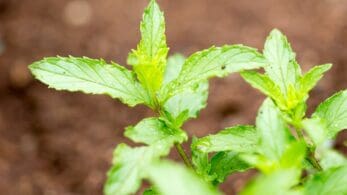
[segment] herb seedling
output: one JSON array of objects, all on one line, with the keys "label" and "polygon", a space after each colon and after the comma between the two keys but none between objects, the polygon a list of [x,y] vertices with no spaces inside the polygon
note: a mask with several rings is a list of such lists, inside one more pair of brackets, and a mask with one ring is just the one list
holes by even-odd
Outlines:
[{"label": "herb seedling", "polygon": [[[220,194],[217,187],[230,174],[256,167],[262,174],[244,188],[241,194],[317,194],[346,193],[347,167],[345,158],[325,144],[342,129],[347,127],[347,91],[338,93],[321,104],[311,118],[305,118],[306,102],[309,92],[331,65],[318,66],[303,75],[286,38],[277,30],[273,31],[266,42],[263,54],[258,53],[255,49],[241,45],[227,45],[220,47],[214,47],[194,53],[186,59],[181,55],[177,54],[167,58],[169,50],[166,43],[164,17],[155,0],[151,0],[144,13],[140,28],[141,32],[141,39],[136,49],[130,52],[127,62],[132,66],[132,71],[113,62],[83,57],[49,57],[30,65],[30,70],[37,79],[57,90],[79,91],[92,94],[105,94],[132,107],[142,103],[156,112],[157,116],[144,119],[137,124],[126,128],[124,136],[144,146],[133,147],[120,143],[115,150],[113,164],[107,175],[104,193],[108,195],[134,194],[138,191],[144,178],[152,184],[143,194],[194,195],[209,195]],[[187,134],[181,127],[189,118],[196,118],[200,110],[205,107],[208,94],[208,79],[214,77],[222,77],[234,72],[241,72],[242,77],[254,87],[260,90],[268,96],[261,107],[256,120],[256,126],[241,125],[225,129],[216,134],[201,138],[194,138],[191,147],[191,159],[180,145],[188,140]],[[186,166],[162,159],[170,152],[172,147],[176,148]],[[251,70],[265,67],[265,75]],[[301,177],[302,170],[306,170],[309,176]],[[297,132],[293,135],[290,129]]]}]

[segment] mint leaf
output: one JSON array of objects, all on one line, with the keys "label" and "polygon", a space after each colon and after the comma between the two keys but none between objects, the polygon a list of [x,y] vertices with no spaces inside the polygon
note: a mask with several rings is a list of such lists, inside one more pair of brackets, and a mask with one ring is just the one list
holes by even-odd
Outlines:
[{"label": "mint leaf", "polygon": [[197,149],[196,146],[196,142],[199,140],[195,137],[193,137],[191,147],[192,159],[192,163],[194,167],[195,172],[206,181],[209,182],[213,180],[214,178],[214,176],[211,177],[209,173],[211,168],[211,163],[210,165],[208,153],[203,152]]},{"label": "mint leaf", "polygon": [[259,90],[265,94],[267,96],[274,100],[278,106],[282,109],[285,109],[284,105],[286,104],[285,99],[278,85],[271,80],[268,75],[264,75],[259,73],[255,71],[245,71],[241,72],[241,75],[246,82],[247,82],[253,87]]},{"label": "mint leaf", "polygon": [[278,30],[272,30],[265,43],[263,52],[264,56],[267,60],[270,65],[265,67],[266,74],[279,86],[283,94],[287,94],[288,89],[287,89],[289,85],[295,85],[300,76],[301,72],[299,65],[295,62],[295,54],[292,50],[290,45],[285,36]]},{"label": "mint leaf", "polygon": [[158,190],[161,194],[170,195],[214,195],[221,194],[217,190],[202,180],[193,172],[185,167],[167,161],[163,161],[152,165],[149,171],[149,178],[152,183],[156,186]]},{"label": "mint leaf", "polygon": [[146,177],[147,173],[147,169],[154,160],[159,158],[160,156],[155,148],[151,147],[142,147],[132,148],[124,144],[119,144],[114,152],[114,164],[107,174],[107,179],[106,183],[104,187],[104,194],[109,195],[120,194],[118,195],[134,194],[139,188],[141,184],[141,180]]},{"label": "mint leaf", "polygon": [[268,175],[262,175],[258,177],[254,180],[252,181],[244,188],[240,194],[243,195],[270,195],[274,194],[289,195],[300,195],[302,194],[300,190],[298,189],[293,189],[293,188],[298,182],[298,178],[295,170],[281,170]]},{"label": "mint leaf", "polygon": [[175,143],[181,143],[187,140],[187,134],[180,129],[176,129],[171,127],[161,118],[146,118],[139,123],[135,126],[126,127],[125,136],[138,143],[144,143],[150,145],[155,145],[159,148],[164,151],[168,149]]},{"label": "mint leaf", "polygon": [[247,153],[241,154],[242,159],[249,164],[256,167],[264,173],[267,174],[273,173],[277,171],[289,169],[293,169],[297,170],[297,175],[299,176],[301,172],[300,171],[302,167],[304,160],[306,152],[306,147],[304,143],[294,141],[289,144],[287,144],[285,149],[279,159],[271,159],[260,153],[256,154]]},{"label": "mint leaf", "polygon": [[258,115],[256,119],[256,127],[261,138],[261,144],[260,142],[262,153],[268,158],[274,160],[279,159],[282,155],[283,152],[290,141],[290,134],[287,126],[285,122],[282,118],[280,112],[274,104],[270,99],[266,99],[263,103],[258,112]]},{"label": "mint leaf", "polygon": [[316,151],[316,155],[320,160],[320,164],[324,171],[325,170],[330,169],[330,168],[342,166],[347,164],[347,160],[345,156],[337,151],[336,151],[330,147],[325,148],[319,147]]},{"label": "mint leaf", "polygon": [[314,67],[302,76],[299,81],[300,85],[300,92],[301,94],[305,95],[316,85],[318,81],[322,78],[323,74],[331,68],[332,64],[323,64],[325,65],[316,66]]},{"label": "mint leaf", "polygon": [[324,122],[326,126],[326,135],[327,135],[326,139],[332,138],[340,131],[347,128],[347,91],[340,91],[329,98],[323,102],[319,105],[314,113],[313,112],[312,118],[318,117],[319,118],[324,121]]},{"label": "mint leaf", "polygon": [[309,179],[305,185],[305,194],[310,195],[330,195],[334,194],[339,195],[347,194],[347,165],[346,165],[336,168],[332,168],[328,170],[315,174],[314,176]]},{"label": "mint leaf", "polygon": [[157,91],[161,87],[163,80],[164,73],[166,64],[166,59],[168,51],[169,50],[166,43],[165,30],[165,21],[164,16],[155,0],[151,0],[151,1],[147,8],[145,9],[142,22],[140,27],[142,39],[137,47],[137,49],[132,51],[129,55],[128,59],[128,63],[133,66],[139,80],[146,89],[153,93]]},{"label": "mint leaf", "polygon": [[227,128],[214,135],[210,135],[202,138],[199,138],[196,142],[194,147],[202,151],[207,153],[212,152],[226,151],[245,152],[253,152],[258,150],[259,136],[256,130],[253,126],[239,126],[234,126],[236,127]]},{"label": "mint leaf", "polygon": [[[196,118],[200,110],[206,107],[206,103],[208,95],[208,81],[202,81],[190,89],[183,90],[167,100],[163,105],[166,117],[172,122],[174,126],[178,127],[182,126],[183,123],[190,118]],[[168,62],[165,73],[164,80],[165,85],[178,77],[182,67],[185,60],[185,57],[179,54],[174,55],[169,57]]]},{"label": "mint leaf", "polygon": [[178,77],[184,63],[186,59],[183,55],[176,53],[168,58],[166,67],[164,77],[164,84],[166,84],[170,82]]},{"label": "mint leaf", "polygon": [[306,154],[306,144],[300,141],[294,141],[289,144],[288,144],[279,161],[280,167],[280,169],[293,169],[293,168],[298,170],[298,177],[301,172],[300,169],[302,168],[304,159]]},{"label": "mint leaf", "polygon": [[225,181],[227,177],[228,176],[233,173],[238,172],[242,172],[247,170],[252,167],[247,163],[241,159],[240,155],[235,152],[228,151],[230,152],[219,152],[214,155],[211,159],[211,166],[209,174],[212,176],[214,176],[214,180],[211,182],[214,184],[219,184]]},{"label": "mint leaf", "polygon": [[303,128],[304,128],[306,133],[309,135],[312,140],[314,144],[318,146],[323,143],[328,139],[329,139],[326,124],[323,120],[317,117],[313,117],[315,118],[305,119],[302,122]]},{"label": "mint leaf", "polygon": [[136,80],[135,76],[132,72],[121,66],[114,63],[108,64],[103,60],[90,59],[86,57],[81,58],[69,56],[71,57],[53,57],[45,58],[30,65],[30,69],[33,75],[40,81],[57,90],[80,91],[85,93],[98,94],[106,94],[114,98],[118,98],[124,103],[130,106],[134,106],[138,104],[142,104],[151,105],[150,100],[146,92]]},{"label": "mint leaf", "polygon": [[143,195],[160,195],[160,193],[157,193],[159,192],[155,189],[157,188],[151,187],[149,188],[147,188],[143,193]]},{"label": "mint leaf", "polygon": [[162,88],[161,94],[161,98],[164,102],[170,97],[174,96],[179,92],[190,88],[200,82],[212,77],[216,76],[220,77],[225,76],[229,73],[245,70],[258,68],[266,65],[264,58],[254,49],[241,45],[229,45],[221,47],[212,47],[212,48],[197,52],[190,56],[185,62],[179,75],[176,79],[172,81]]},{"label": "mint leaf", "polygon": [[185,90],[178,93],[174,96],[170,98],[165,102],[164,107],[165,111],[169,114],[176,126],[180,127],[184,122],[190,118],[196,118],[198,115],[200,110],[206,107],[207,103],[208,93],[208,81],[202,81],[194,87],[189,90]]}]

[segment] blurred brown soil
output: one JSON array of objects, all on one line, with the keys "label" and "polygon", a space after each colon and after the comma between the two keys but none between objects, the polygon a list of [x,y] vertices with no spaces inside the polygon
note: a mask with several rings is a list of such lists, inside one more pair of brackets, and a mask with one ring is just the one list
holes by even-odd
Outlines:
[{"label": "blurred brown soil", "polygon": [[[121,136],[125,127],[151,115],[149,110],[140,106],[131,109],[105,96],[93,96],[76,93],[59,92],[49,89],[32,78],[27,69],[28,64],[45,56],[65,55],[86,56],[113,60],[124,65],[128,51],[136,46],[139,36],[138,27],[143,8],[146,4],[145,0],[98,0],[80,1],[58,0],[0,0],[0,187],[0,193],[12,195],[51,194],[101,194],[106,171],[110,166],[112,151],[117,144],[122,142],[131,143]],[[165,12],[167,20],[167,35],[171,53],[179,52],[188,55],[195,51],[215,45],[241,43],[261,49],[266,36],[272,28],[279,28],[287,35],[305,71],[314,65],[329,62],[334,63],[334,67],[311,94],[310,113],[317,104],[337,90],[347,88],[347,0],[265,0],[261,1],[247,0],[240,1],[228,0],[177,0],[173,1],[161,0],[160,4]],[[200,118],[189,122],[185,127],[190,135],[201,136],[215,132],[225,127],[237,124],[253,123],[257,109],[265,97],[244,83],[238,75],[234,74],[224,79],[214,79],[211,83],[208,107],[202,111]],[[228,194],[235,194],[244,184],[251,172],[230,177],[222,189]],[[346,152],[346,148],[342,143],[347,137],[346,132],[338,138],[337,148]],[[179,160],[174,150],[171,158]]]}]

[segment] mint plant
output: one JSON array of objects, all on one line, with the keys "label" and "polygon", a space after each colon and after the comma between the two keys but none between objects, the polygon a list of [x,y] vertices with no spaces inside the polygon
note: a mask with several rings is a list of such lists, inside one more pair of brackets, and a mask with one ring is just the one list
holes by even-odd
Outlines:
[{"label": "mint plant", "polygon": [[[101,59],[92,59],[85,57],[51,57],[45,58],[30,65],[31,72],[40,81],[57,90],[78,91],[91,94],[103,94],[119,100],[131,107],[141,104],[145,105],[154,111],[157,115],[144,119],[135,125],[126,128],[124,135],[141,146],[134,147],[124,144],[119,144],[114,151],[113,164],[107,174],[107,180],[104,187],[104,194],[112,195],[134,194],[138,192],[144,179],[153,185],[142,194],[205,195],[221,194],[217,187],[231,174],[256,168],[261,173],[239,193],[247,194],[347,194],[347,161],[343,155],[334,150],[331,143],[336,134],[347,126],[347,91],[341,91],[322,103],[311,117],[306,117],[306,102],[309,92],[332,65],[328,64],[315,67],[303,75],[286,38],[277,30],[272,31],[265,44],[263,55],[255,49],[241,45],[225,45],[221,47],[213,47],[197,52],[186,58],[178,53],[167,58],[169,50],[166,43],[164,16],[155,0],[151,0],[143,15],[140,27],[141,39],[136,49],[130,52],[127,62],[133,69],[128,69],[114,62],[107,62]],[[188,136],[182,127],[187,120],[197,117],[200,110],[205,107],[208,95],[208,79],[215,77],[223,77],[239,71],[245,80],[268,96],[259,110],[255,125],[239,125],[222,130],[217,134],[199,138],[193,137],[191,147],[190,156],[186,153],[181,144],[188,141]],[[186,166],[173,162],[165,158],[174,146]],[[264,67],[265,73],[261,74],[253,70]]]}]

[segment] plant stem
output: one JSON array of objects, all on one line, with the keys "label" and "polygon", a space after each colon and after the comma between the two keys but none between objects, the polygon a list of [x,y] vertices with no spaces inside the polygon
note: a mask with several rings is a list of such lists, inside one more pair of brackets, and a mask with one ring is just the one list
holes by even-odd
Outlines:
[{"label": "plant stem", "polygon": [[307,157],[307,159],[313,167],[317,169],[318,171],[322,171],[323,170],[317,159],[315,158],[314,153],[314,149],[313,152],[310,148],[309,151],[309,153]]},{"label": "plant stem", "polygon": [[[175,147],[180,156],[183,160],[186,166],[193,169],[192,163],[191,162],[184,150],[181,144],[177,143],[175,143]],[[155,110],[158,115],[162,117],[165,117],[165,113],[163,111],[161,106],[157,106],[160,105],[156,99],[157,104],[156,102],[157,105]]]},{"label": "plant stem", "polygon": [[295,130],[299,139],[300,140],[304,141],[304,142],[309,150],[308,153],[307,157],[306,158],[311,165],[316,169],[319,171],[323,170],[322,169],[322,167],[320,165],[318,160],[316,159],[314,153],[315,155],[315,149],[312,147],[311,147],[309,143],[308,144],[301,129],[297,128],[295,128]]},{"label": "plant stem", "polygon": [[188,157],[183,148],[181,144],[177,143],[175,143],[175,147],[177,151],[183,160],[186,166],[190,168],[194,168],[193,167]]}]

